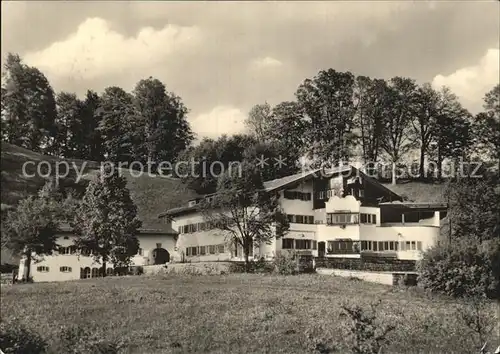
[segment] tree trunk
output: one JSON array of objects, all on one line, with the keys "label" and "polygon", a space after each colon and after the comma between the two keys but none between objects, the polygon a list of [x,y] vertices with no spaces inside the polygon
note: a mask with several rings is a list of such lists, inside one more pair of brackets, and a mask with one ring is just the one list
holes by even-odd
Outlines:
[{"label": "tree trunk", "polygon": [[396,162],[393,162],[392,165],[392,185],[396,185],[397,184],[396,175]]},{"label": "tree trunk", "polygon": [[244,254],[245,268],[245,272],[248,273],[249,271],[249,247],[248,242],[244,241],[243,242],[243,250]]},{"label": "tree trunk", "polygon": [[245,272],[248,273],[250,269],[249,264],[249,254],[248,250],[249,249],[245,250],[245,256],[244,254],[245,262]]},{"label": "tree trunk", "polygon": [[441,150],[438,146],[437,166],[437,180],[440,181],[441,181],[442,173],[442,163]]},{"label": "tree trunk", "polygon": [[31,269],[31,253],[32,253],[30,249],[28,249],[26,253],[26,265],[25,263],[26,271],[26,281],[28,281],[30,277]]},{"label": "tree trunk", "polygon": [[419,178],[422,182],[425,179],[424,174],[425,153],[425,149],[422,147],[421,147],[420,152],[420,157],[419,174]]},{"label": "tree trunk", "polygon": [[105,277],[106,277],[106,262],[107,261],[103,260],[102,272],[102,276]]}]

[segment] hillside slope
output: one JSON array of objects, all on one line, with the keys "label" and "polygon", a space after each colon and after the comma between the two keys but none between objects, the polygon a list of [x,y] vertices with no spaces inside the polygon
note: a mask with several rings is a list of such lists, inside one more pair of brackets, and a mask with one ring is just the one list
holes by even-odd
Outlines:
[{"label": "hillside slope", "polygon": [[[47,172],[47,162],[54,172],[55,166],[58,161],[67,161],[71,167],[67,177],[61,180],[64,185],[75,186],[77,172],[83,169],[83,173],[88,175],[83,179],[88,181],[89,177],[96,174],[99,168],[99,163],[88,161],[68,159],[64,160],[56,157],[46,156],[17,146],[2,142],[1,147],[1,197],[2,209],[16,205],[18,201],[29,195],[34,195],[45,184],[45,179],[37,174],[37,165],[44,161],[45,168],[41,172]],[[122,175],[126,177],[132,198],[138,207],[138,216],[143,222],[143,229],[171,230],[169,226],[164,224],[158,219],[158,215],[168,209],[183,205],[190,199],[195,198],[195,193],[187,188],[179,179],[157,176],[152,177],[145,174],[140,177],[131,176],[128,170],[121,170]],[[1,263],[10,262],[10,254],[2,249]],[[34,177],[23,175],[23,165],[30,161],[35,163],[27,166],[26,170],[30,175],[35,173]]]}]

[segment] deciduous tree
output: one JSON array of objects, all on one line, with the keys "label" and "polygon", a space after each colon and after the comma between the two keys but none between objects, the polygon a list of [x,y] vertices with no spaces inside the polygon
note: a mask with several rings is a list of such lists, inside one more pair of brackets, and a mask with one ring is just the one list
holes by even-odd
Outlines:
[{"label": "deciduous tree", "polygon": [[237,171],[229,171],[219,178],[216,193],[212,201],[202,203],[202,212],[206,221],[227,235],[227,240],[233,245],[238,245],[242,247],[247,271],[249,262],[249,255],[252,248],[269,242],[284,235],[289,227],[286,215],[282,212],[275,194],[265,192],[261,175],[257,167],[249,163],[243,163],[243,171],[240,175]]},{"label": "deciduous tree", "polygon": [[58,247],[57,242],[57,235],[61,222],[71,218],[74,202],[71,198],[65,199],[61,193],[56,189],[53,183],[49,181],[40,191],[38,196],[31,196],[20,201],[15,210],[8,211],[2,222],[2,246],[8,249],[15,254],[26,256],[26,277],[30,278],[31,263],[33,254],[38,256],[49,255]]},{"label": "deciduous tree", "polygon": [[250,134],[254,136],[258,141],[266,141],[269,137],[269,133],[272,131],[270,126],[272,118],[272,110],[270,105],[266,102],[263,104],[258,104],[252,107],[245,121],[245,124],[249,130]]},{"label": "deciduous tree", "polygon": [[144,135],[142,141],[143,149],[146,153],[143,157],[143,162],[149,161],[156,163],[163,161],[174,162],[179,153],[188,147],[193,139],[193,134],[186,118],[188,111],[178,96],[171,92],[167,92],[164,84],[158,80],[151,77],[137,83],[133,93],[135,106],[140,118],[142,129]]},{"label": "deciduous tree", "polygon": [[484,96],[484,107],[485,111],[478,114],[475,119],[474,126],[475,139],[478,146],[479,151],[484,153],[493,160],[500,160],[500,85],[497,85]]},{"label": "deciduous tree", "polygon": [[351,153],[351,149],[355,142],[353,131],[354,125],[355,108],[353,99],[355,77],[349,72],[338,72],[332,69],[320,71],[313,79],[307,79],[301,84],[296,93],[297,100],[310,122],[310,128],[307,134],[307,142],[310,147],[309,156],[319,163],[337,164],[340,160],[347,161]]},{"label": "deciduous tree", "polygon": [[78,156],[84,139],[82,132],[83,129],[81,119],[82,102],[77,97],[75,93],[61,92],[56,96],[57,112],[56,124],[57,134],[51,148],[52,148],[53,154],[61,157],[74,158]]},{"label": "deciduous tree", "polygon": [[142,151],[139,151],[143,136],[142,128],[138,117],[138,113],[133,104],[133,96],[122,89],[114,86],[105,89],[100,101],[100,105],[96,113],[100,116],[98,128],[103,142],[103,148],[104,154],[108,160],[115,163],[122,162],[131,162],[140,157]]},{"label": "deciduous tree", "polygon": [[49,82],[42,72],[35,67],[31,67],[23,63],[19,55],[9,53],[7,56],[2,79],[2,139],[10,143],[27,148],[33,151],[45,151],[50,153],[50,146],[55,137],[56,131],[55,127],[56,109],[54,94]]},{"label": "deciduous tree", "polygon": [[362,158],[365,166],[369,169],[378,163],[382,142],[385,138],[384,133],[384,119],[389,108],[388,95],[388,87],[385,80],[377,79],[372,79],[368,77],[360,76],[356,78],[354,98],[356,109],[356,125],[359,133],[359,140],[362,151]]},{"label": "deciduous tree", "polygon": [[417,92],[417,87],[414,80],[408,78],[394,77],[389,82],[389,88],[387,97],[387,101],[389,105],[384,121],[384,138],[381,142],[381,146],[383,150],[389,157],[393,166],[392,177],[392,184],[396,184],[396,166],[400,159],[414,147],[414,143],[411,138],[411,123],[416,111],[415,107]]},{"label": "deciduous tree", "polygon": [[203,139],[199,145],[186,150],[179,155],[176,171],[183,182],[200,194],[207,194],[216,192],[218,177],[230,168],[239,169],[239,163],[244,160],[244,153],[247,148],[258,145],[257,141],[253,136],[242,134],[238,134],[229,137],[224,135],[216,140],[207,138]]},{"label": "deciduous tree", "polygon": [[110,262],[117,266],[127,265],[133,255],[137,254],[139,243],[136,236],[142,224],[137,218],[137,209],[130,196],[130,192],[126,186],[126,178],[119,175],[118,169],[105,168],[99,173],[98,177],[90,182],[76,214],[73,229],[77,237],[75,241],[77,248],[91,251],[95,261],[102,263],[102,275],[106,276],[106,264]]}]

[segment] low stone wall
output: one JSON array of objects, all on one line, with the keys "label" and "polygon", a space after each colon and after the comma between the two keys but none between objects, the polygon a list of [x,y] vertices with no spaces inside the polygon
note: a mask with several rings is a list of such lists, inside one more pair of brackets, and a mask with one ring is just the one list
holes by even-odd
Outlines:
[{"label": "low stone wall", "polygon": [[321,268],[316,270],[318,274],[340,276],[338,277],[357,278],[366,281],[387,285],[393,285],[393,275],[390,273],[384,273],[370,272],[350,270],[330,269]]},{"label": "low stone wall", "polygon": [[338,269],[351,270],[366,271],[389,272],[414,272],[416,269],[416,261],[410,260],[405,260],[381,258],[372,258],[368,259],[358,258],[335,258],[317,257],[315,260],[316,268]]},{"label": "low stone wall", "polygon": [[339,269],[332,269],[320,268],[315,271],[319,274],[338,276],[340,277],[355,278],[366,281],[371,282],[387,285],[407,285],[409,286],[416,285],[416,281],[417,273],[403,273],[381,272],[375,272]]}]

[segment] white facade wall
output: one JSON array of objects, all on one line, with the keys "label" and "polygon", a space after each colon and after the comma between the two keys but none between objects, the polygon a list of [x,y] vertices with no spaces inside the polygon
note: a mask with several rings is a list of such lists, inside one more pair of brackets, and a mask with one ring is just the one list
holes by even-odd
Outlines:
[{"label": "white facade wall", "polygon": [[[234,254],[234,247],[231,243],[231,235],[226,231],[215,229],[211,230],[208,230],[190,233],[179,234],[178,240],[176,246],[177,247],[174,258],[174,261],[181,261],[182,259],[193,262],[220,261],[239,260],[243,260],[243,256],[238,255],[238,258]],[[191,256],[186,256],[186,251],[187,247],[220,245],[225,244],[225,253],[220,253],[218,249],[215,254],[210,254]],[[172,224],[174,230],[178,231],[180,226],[205,222],[204,216],[199,213],[193,213],[191,214],[177,217]],[[255,255],[259,248],[254,247],[254,253]]]},{"label": "white facade wall", "polygon": [[[363,207],[352,195],[342,198],[335,196],[330,198],[323,209],[313,210],[313,201],[291,200],[283,198],[284,193],[282,190],[280,201],[281,206],[286,214],[303,215],[314,215],[315,224],[290,223],[290,228],[284,238],[291,239],[307,239],[326,243],[341,239],[350,239],[354,241],[415,242],[421,242],[422,251],[397,251],[397,258],[414,260],[419,259],[422,252],[436,243],[440,230],[440,217],[439,212],[435,212],[432,218],[422,220],[418,223],[411,223],[381,224],[381,210],[377,207]],[[179,252],[184,251],[186,247],[216,244],[227,242],[225,236],[218,230],[205,231],[180,235],[177,245]],[[376,215],[376,224],[333,225],[326,225],[326,214],[338,211],[348,211],[355,213]],[[266,244],[254,248],[254,255],[260,257],[271,258],[278,252],[282,250],[282,239],[276,239],[270,244]],[[197,213],[177,217],[173,224],[176,231],[181,226],[204,221],[203,216]],[[228,251],[226,254],[210,255],[186,258],[192,262],[201,261],[220,261],[242,259],[233,257]],[[313,194],[313,186],[311,180],[296,188],[287,190]],[[346,257],[359,258],[361,254],[324,254],[328,257]],[[317,249],[309,250],[312,255],[318,256]],[[379,252],[380,256],[385,252]]]},{"label": "white facade wall", "polygon": [[[81,272],[81,268],[98,268],[103,267],[101,263],[88,256],[80,256],[76,254],[60,254],[56,251],[51,255],[40,256],[34,255],[31,263],[30,274],[35,282],[44,282],[74,280],[80,279]],[[175,239],[174,235],[160,234],[143,234],[137,236],[143,253],[143,255],[137,255],[132,258],[132,266],[139,266],[152,264],[151,253],[157,243],[161,243],[163,248],[165,248],[171,255],[175,248]],[[62,247],[69,247],[73,245],[74,236],[61,236],[56,242]],[[22,279],[25,275],[26,270],[25,265],[26,258],[21,258],[18,274],[18,280]],[[72,271],[61,272],[60,267],[69,267]],[[48,271],[39,271],[39,267],[48,267]],[[108,264],[106,268],[112,268],[113,264]]]}]

